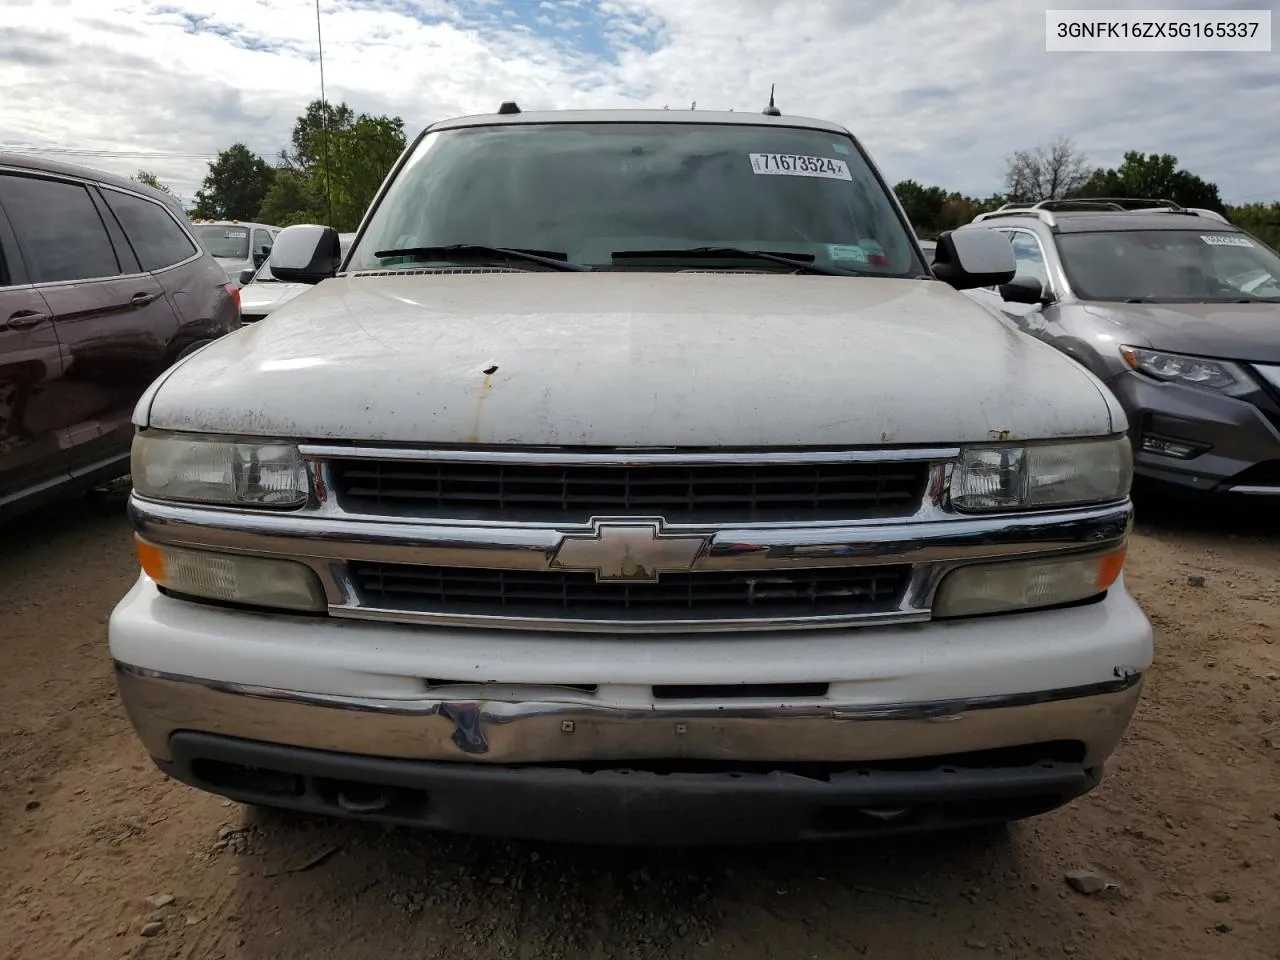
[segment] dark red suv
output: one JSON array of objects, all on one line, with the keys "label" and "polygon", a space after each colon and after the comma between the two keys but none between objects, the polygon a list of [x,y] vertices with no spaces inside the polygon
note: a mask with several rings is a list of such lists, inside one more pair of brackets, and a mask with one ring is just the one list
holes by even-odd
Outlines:
[{"label": "dark red suv", "polygon": [[180,357],[240,326],[238,292],[228,287],[226,273],[193,237],[180,204],[163,192],[97,171],[0,153],[0,518],[62,492],[88,488],[128,473],[132,410],[148,385]]}]

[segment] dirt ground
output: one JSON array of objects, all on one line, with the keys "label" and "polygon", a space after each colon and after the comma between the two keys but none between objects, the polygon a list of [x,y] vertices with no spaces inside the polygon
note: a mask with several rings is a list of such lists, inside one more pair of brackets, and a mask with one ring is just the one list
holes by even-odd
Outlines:
[{"label": "dirt ground", "polygon": [[[349,823],[257,814],[163,779],[135,740],[116,697],[105,644],[107,614],[136,575],[121,498],[57,506],[0,530],[0,958],[185,958],[393,960],[397,958],[733,958],[792,960],[979,957],[1178,958],[1280,959],[1280,509],[1268,515],[1139,502],[1140,520],[1128,570],[1128,582],[1156,625],[1157,657],[1136,721],[1100,789],[1065,809],[1005,830],[897,842],[702,850],[609,850],[447,837]],[[1066,870],[1095,868],[1119,886],[1093,896],[1078,894],[1063,881]]]}]

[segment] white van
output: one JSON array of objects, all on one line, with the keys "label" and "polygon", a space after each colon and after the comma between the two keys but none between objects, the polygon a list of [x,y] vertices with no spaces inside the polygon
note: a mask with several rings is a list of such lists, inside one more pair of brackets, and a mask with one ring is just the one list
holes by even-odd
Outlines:
[{"label": "white van", "polygon": [[218,220],[192,219],[192,230],[199,242],[218,262],[226,272],[230,283],[238,288],[241,284],[240,275],[244,269],[256,269],[264,263],[281,228],[273,225],[233,220]]}]

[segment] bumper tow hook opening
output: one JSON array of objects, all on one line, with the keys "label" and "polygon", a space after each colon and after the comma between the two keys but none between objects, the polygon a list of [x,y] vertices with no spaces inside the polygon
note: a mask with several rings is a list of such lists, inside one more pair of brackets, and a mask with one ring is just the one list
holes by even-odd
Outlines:
[{"label": "bumper tow hook opening", "polygon": [[386,792],[375,788],[363,787],[359,785],[352,785],[338,791],[336,799],[338,806],[346,812],[354,814],[368,814],[382,812],[390,805],[390,799]]}]

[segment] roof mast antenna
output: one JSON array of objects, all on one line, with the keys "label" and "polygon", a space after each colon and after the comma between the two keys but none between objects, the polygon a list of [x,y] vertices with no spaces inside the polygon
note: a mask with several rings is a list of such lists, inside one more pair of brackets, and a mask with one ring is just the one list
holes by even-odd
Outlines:
[{"label": "roof mast antenna", "polygon": [[770,98],[767,107],[762,111],[764,115],[771,116],[781,116],[781,112],[775,105],[774,95],[775,85],[771,84]]}]

